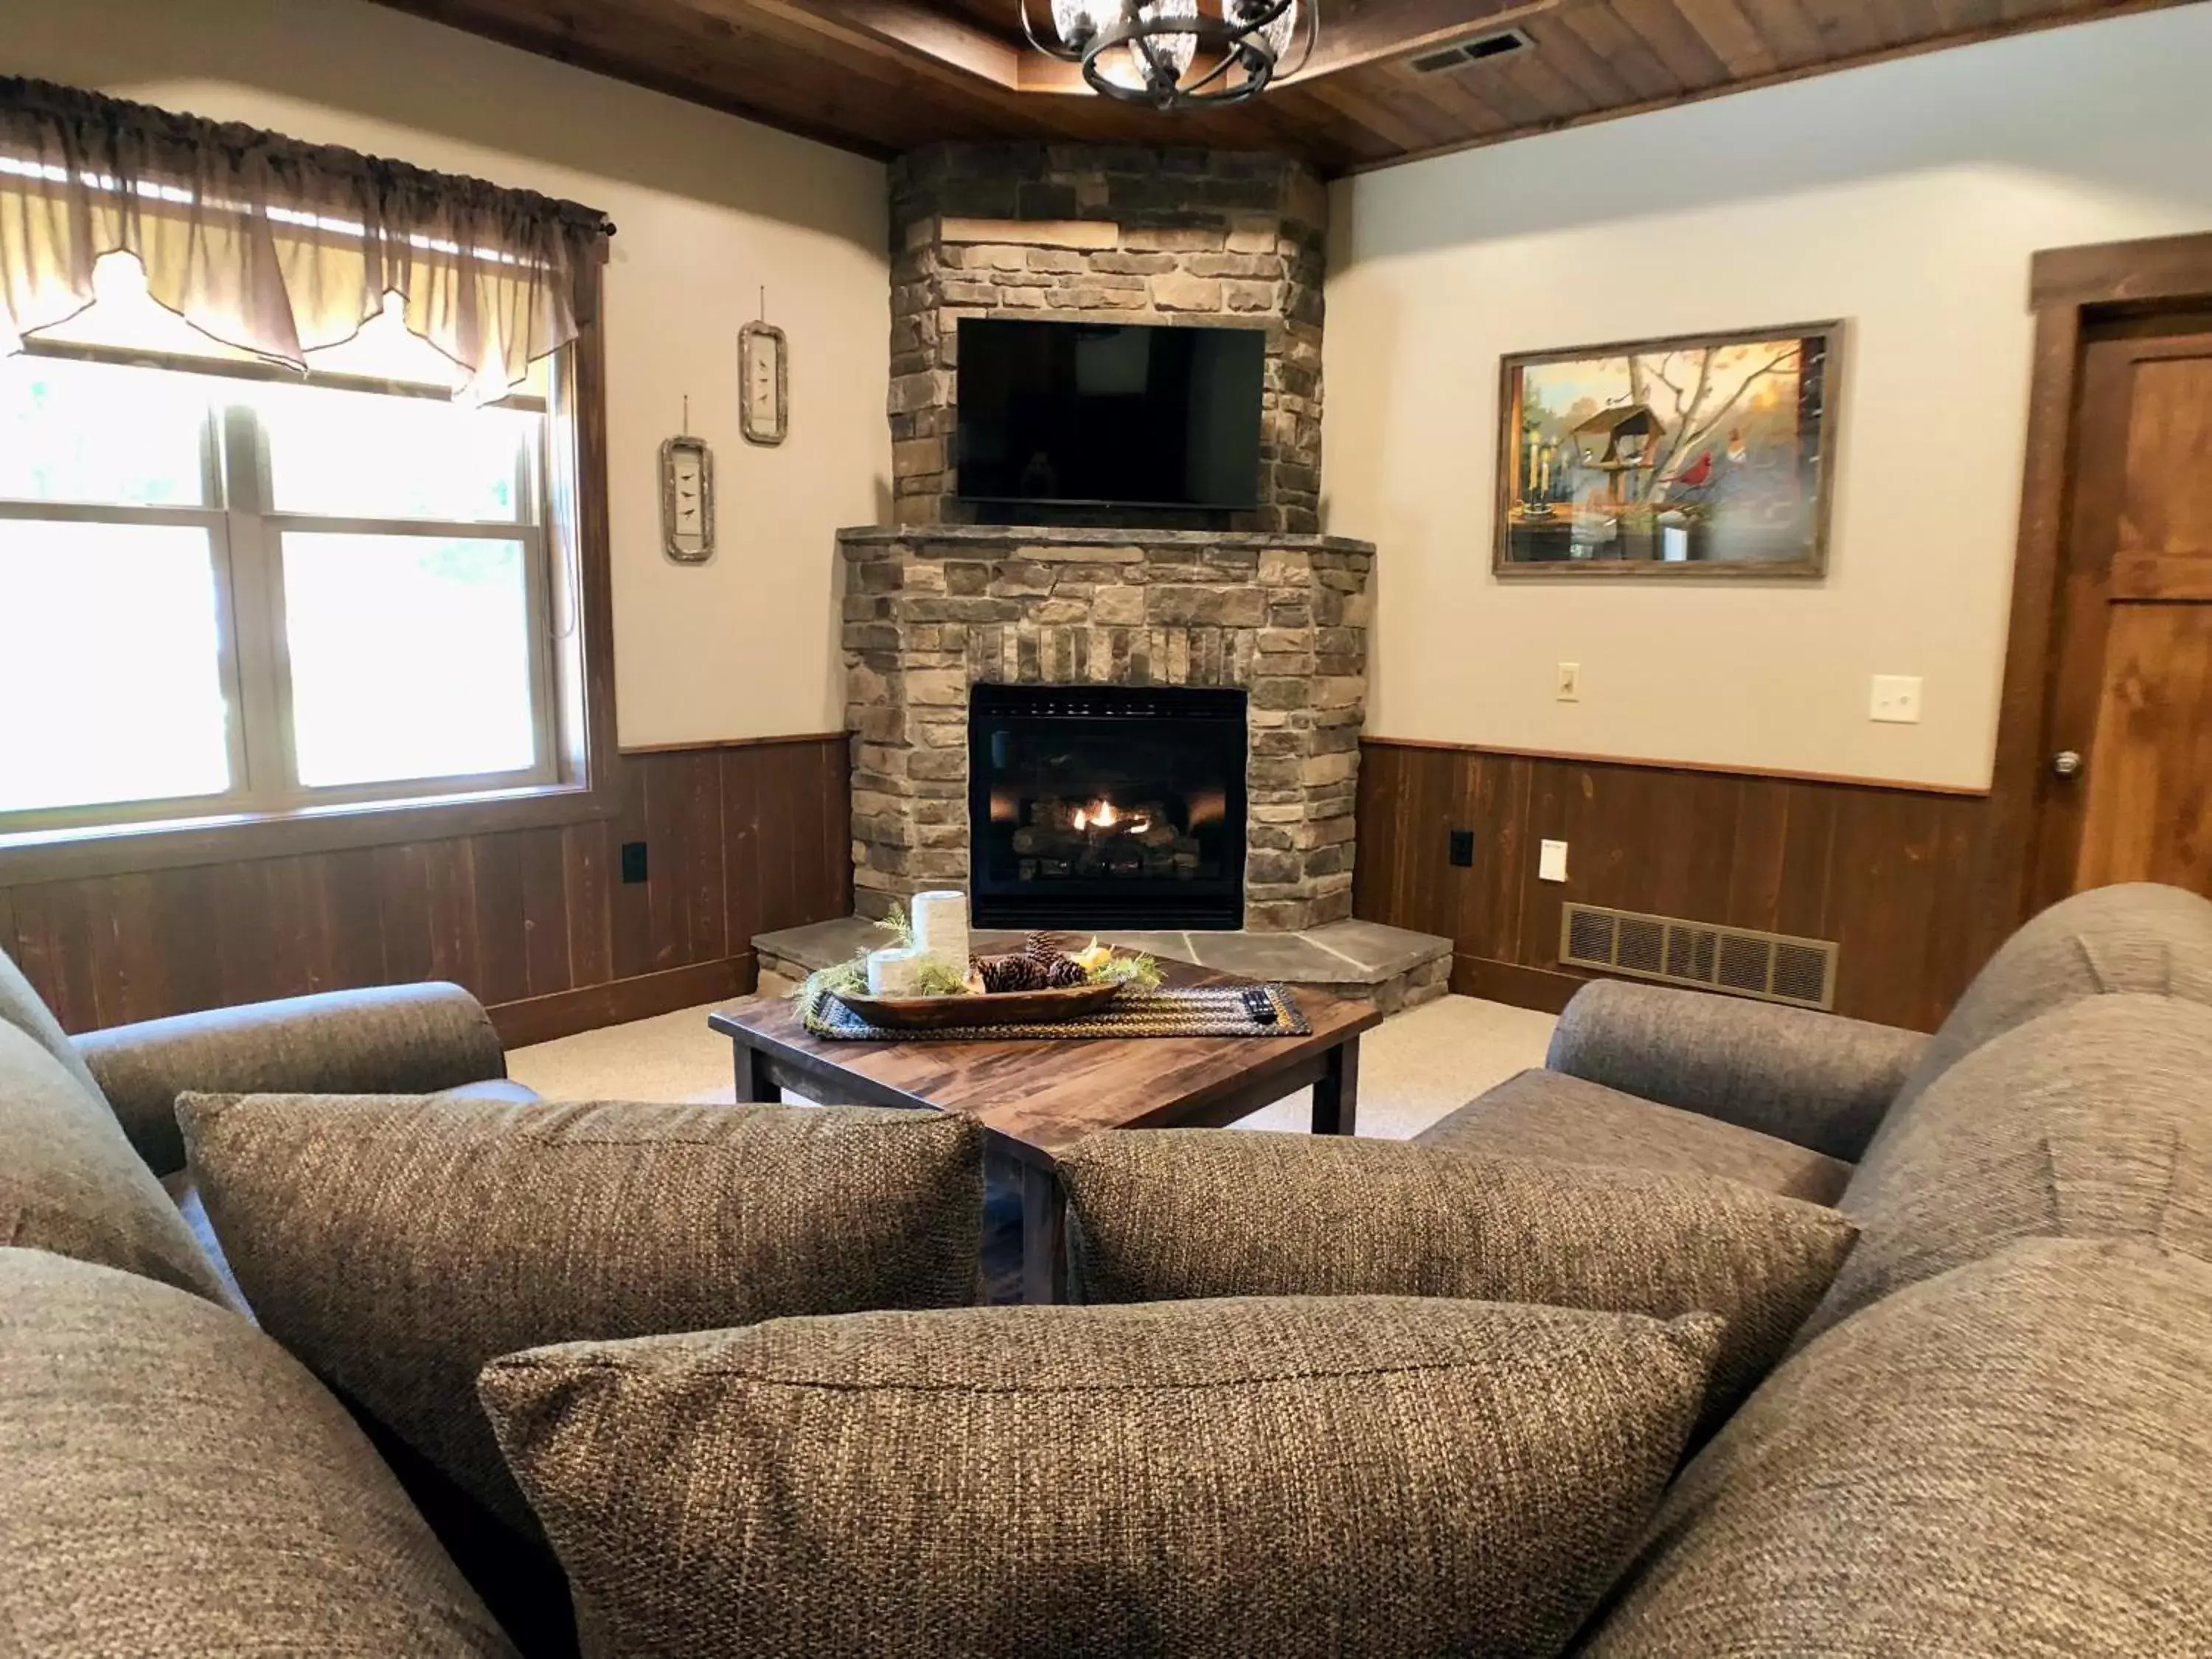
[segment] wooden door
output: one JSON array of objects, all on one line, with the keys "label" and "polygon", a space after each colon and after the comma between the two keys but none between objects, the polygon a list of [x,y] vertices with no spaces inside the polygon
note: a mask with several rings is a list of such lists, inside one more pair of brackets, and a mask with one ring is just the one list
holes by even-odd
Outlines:
[{"label": "wooden door", "polygon": [[2072,502],[2058,616],[2035,886],[2045,904],[2071,891],[2124,881],[2160,880],[2212,896],[2212,314],[2198,310],[2094,325],[2086,337],[2075,426]]}]

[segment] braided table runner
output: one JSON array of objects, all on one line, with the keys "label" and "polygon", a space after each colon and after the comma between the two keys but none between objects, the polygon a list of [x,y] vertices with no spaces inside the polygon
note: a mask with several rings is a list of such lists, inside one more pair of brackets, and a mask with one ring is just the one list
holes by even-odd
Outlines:
[{"label": "braided table runner", "polygon": [[[921,1031],[898,1030],[869,1024],[832,994],[817,991],[803,999],[800,1018],[806,1032],[820,1039],[861,1041],[987,1041],[1212,1036],[1270,1037],[1310,1035],[1310,1026],[1279,983],[1249,986],[1170,988],[1150,991],[1126,990],[1102,1011],[1064,1021],[973,1025]],[[1272,1019],[1255,1012],[1245,999],[1258,992]]]}]

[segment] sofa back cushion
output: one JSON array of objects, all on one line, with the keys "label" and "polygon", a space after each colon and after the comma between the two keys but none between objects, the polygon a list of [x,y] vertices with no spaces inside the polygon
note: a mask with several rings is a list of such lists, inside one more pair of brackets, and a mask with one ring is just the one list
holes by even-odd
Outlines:
[{"label": "sofa back cushion", "polygon": [[1584,1650],[1594,1659],[1711,1659],[1714,1655],[1943,1655],[1948,1659],[2079,1659],[2079,1655],[2198,1655],[2212,1629],[2212,1536],[2204,1493],[2212,1441],[2212,1264],[2137,1242],[2026,1240],[1990,1258],[1909,1287],[1857,1315],[1784,1363],[1676,1481]]},{"label": "sofa back cushion", "polygon": [[32,1247],[147,1276],[222,1303],[228,1300],[219,1275],[157,1179],[135,1152],[112,1114],[40,1042],[12,1024],[0,1022],[0,1243]]},{"label": "sofa back cushion", "polygon": [[1709,1427],[1755,1387],[1832,1282],[1852,1248],[1857,1229],[1838,1212],[1715,1178],[1498,1156],[1395,1142],[1229,1130],[1135,1130],[1094,1135],[1062,1155],[1058,1166],[1069,1195],[1073,1282],[1085,1300],[1121,1302],[1245,1296],[1395,1294],[1541,1304],[1667,1318],[1702,1310],[1725,1319],[1705,1417]]},{"label": "sofa back cushion", "polygon": [[1978,974],[1936,1033],[1876,1133],[1876,1146],[1932,1082],[1981,1045],[2044,1013],[2091,996],[2136,994],[2166,995],[2212,1005],[2212,902],[2185,890],[2153,884],[2127,884],[2080,892],[2044,911],[2011,936]]},{"label": "sofa back cushion", "polygon": [[1934,1082],[1856,1172],[1839,1202],[1863,1235],[1799,1340],[1806,1340],[1897,1289],[1991,1254],[2020,1237],[2139,1237],[2212,1259],[2212,1006],[2165,997],[2121,995],[2088,999],[2043,1015],[1980,1047]]},{"label": "sofa back cushion", "polygon": [[332,1386],[512,1527],[532,1530],[529,1507],[514,1486],[475,1395],[476,1374],[493,1356],[549,1343],[738,1326],[782,1315],[967,1304],[975,1295],[981,1206],[979,1129],[967,1118],[918,1111],[660,1103],[514,1103],[441,1097],[187,1096],[179,1108],[201,1198],[245,1294],[264,1328]]},{"label": "sofa back cushion", "polygon": [[512,1653],[509,1644],[343,1409],[293,1359],[244,1319],[161,1283],[37,1250],[0,1248],[0,1467],[8,1472],[0,1520],[0,1645],[21,1655],[409,1654],[453,1658]]},{"label": "sofa back cushion", "polygon": [[443,1097],[187,1096],[178,1107],[203,1201],[246,1296],[263,1325],[350,1405],[495,1613],[526,1648],[553,1650],[574,1640],[568,1591],[526,1504],[508,1474],[474,1389],[477,1370],[494,1356],[550,1342],[732,1327],[781,1315],[965,1303],[974,1298],[981,1220],[980,1130],[968,1119],[918,1111],[605,1103],[553,1105]]},{"label": "sofa back cushion", "polygon": [[744,1331],[550,1348],[495,1361],[480,1383],[508,1456],[570,1571],[586,1654],[931,1659],[945,1655],[1493,1655],[1538,1659],[1557,1653],[1601,1593],[1662,1487],[1702,1396],[1715,1323],[1448,1301],[1343,1297],[890,1313],[777,1321]]}]

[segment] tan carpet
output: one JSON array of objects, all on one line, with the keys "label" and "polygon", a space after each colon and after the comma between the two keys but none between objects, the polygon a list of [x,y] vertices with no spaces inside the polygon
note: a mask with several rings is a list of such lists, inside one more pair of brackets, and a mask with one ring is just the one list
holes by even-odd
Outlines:
[{"label": "tan carpet", "polygon": [[[1553,1021],[1549,1015],[1466,998],[1450,997],[1390,1019],[1362,1040],[1358,1132],[1378,1139],[1410,1137],[1480,1092],[1522,1069],[1541,1065]],[[511,1075],[550,1098],[727,1101],[733,1099],[732,1046],[704,1024],[712,1006],[703,1006],[515,1050],[508,1055]],[[1309,1106],[1304,1091],[1244,1121],[1241,1127],[1303,1130]]]}]

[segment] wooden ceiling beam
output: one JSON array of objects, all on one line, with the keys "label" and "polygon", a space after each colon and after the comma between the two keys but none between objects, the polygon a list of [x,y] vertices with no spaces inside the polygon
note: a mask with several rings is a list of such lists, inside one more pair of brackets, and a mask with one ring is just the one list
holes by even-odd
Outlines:
[{"label": "wooden ceiling beam", "polygon": [[948,75],[1008,94],[1091,94],[1078,67],[993,34],[959,18],[902,0],[744,0],[755,9],[806,25],[825,37],[862,50],[889,51],[915,67],[941,76]]},{"label": "wooden ceiling beam", "polygon": [[957,18],[898,0],[855,0],[850,4],[832,0],[744,0],[750,7],[807,25],[825,36],[851,45],[890,49],[1009,92],[1020,91],[1019,50]]}]

